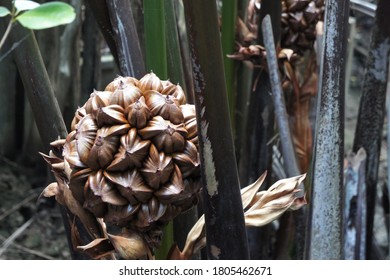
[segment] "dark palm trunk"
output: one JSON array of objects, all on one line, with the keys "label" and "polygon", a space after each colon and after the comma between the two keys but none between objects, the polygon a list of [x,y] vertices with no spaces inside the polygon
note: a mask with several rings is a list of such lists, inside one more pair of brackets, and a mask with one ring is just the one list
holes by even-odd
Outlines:
[{"label": "dark palm trunk", "polygon": [[371,259],[371,254],[373,239],[373,232],[376,192],[378,177],[378,170],[382,136],[382,132],[385,114],[386,94],[387,79],[389,74],[390,34],[390,2],[385,0],[379,0],[377,6],[375,23],[371,39],[363,85],[363,90],[359,110],[353,150],[355,152],[362,147],[366,150],[367,154],[366,173],[367,195],[367,225],[366,248],[367,259]]},{"label": "dark palm trunk", "polygon": [[[34,115],[46,153],[49,149],[49,143],[60,138],[65,138],[67,134],[66,128],[45,67],[33,32],[25,29],[19,26],[15,26],[11,35],[11,40],[13,43],[22,41],[14,55],[17,66]],[[77,259],[84,259],[86,256],[75,251],[73,242],[70,236],[71,221],[75,218],[68,210],[61,206],[61,210],[67,235],[72,258]],[[79,232],[81,237],[86,244],[92,241],[88,234],[83,234],[83,226],[76,221]]]},{"label": "dark palm trunk", "polygon": [[321,76],[318,108],[312,172],[312,196],[310,204],[310,213],[306,247],[306,258],[311,259],[340,259],[342,251],[342,212],[341,206],[343,194],[343,170],[344,148],[344,102],[346,42],[348,25],[349,1],[329,0],[326,5],[325,18],[325,31],[324,46],[320,76]]},{"label": "dark palm trunk", "polygon": [[198,124],[198,129],[202,175],[205,218],[206,222],[207,250],[209,259],[249,259],[248,246],[243,214],[232,134],[229,118],[229,112],[223,66],[222,52],[218,24],[216,4],[207,0],[200,0],[196,1],[186,0],[184,2],[186,21],[192,57],[195,92],[195,101]]},{"label": "dark palm trunk", "polygon": [[[275,119],[274,112],[274,108],[271,95],[271,87],[268,73],[262,68],[258,68],[253,71],[253,76],[251,90],[249,94],[249,102],[247,108],[243,107],[241,114],[244,120],[242,137],[239,141],[240,145],[239,160],[240,180],[242,185],[245,186],[255,181],[263,172],[268,171],[268,175],[272,175],[272,145],[270,141],[274,135],[274,123]],[[251,258],[256,259],[267,259],[271,258],[270,251],[271,242],[270,238],[272,229],[270,225],[260,228],[252,228],[248,229],[248,233],[250,245]],[[266,15],[270,15],[272,23],[275,45],[279,44],[280,37],[281,9],[281,1],[266,0],[262,1],[257,38],[257,44],[263,45],[263,36],[261,30],[261,22]],[[271,184],[272,177],[268,176],[266,186]],[[239,99],[236,104],[241,104]]]}]

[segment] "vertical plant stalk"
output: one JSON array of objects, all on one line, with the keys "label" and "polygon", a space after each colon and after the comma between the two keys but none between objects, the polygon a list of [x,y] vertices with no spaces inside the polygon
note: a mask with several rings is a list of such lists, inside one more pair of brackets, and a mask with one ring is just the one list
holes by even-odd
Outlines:
[{"label": "vertical plant stalk", "polygon": [[[14,53],[14,57],[25,89],[28,96],[37,126],[46,151],[49,149],[49,143],[60,138],[65,138],[67,134],[66,128],[45,67],[33,32],[16,25],[10,36],[12,42],[18,42],[27,36],[27,37]],[[73,250],[75,247],[70,236],[71,223],[76,218],[68,210],[61,206],[60,208],[64,223],[72,258],[77,259],[83,259],[87,256]],[[92,241],[89,236],[83,233],[83,229],[76,219],[77,227],[83,240],[87,243]]]},{"label": "vertical plant stalk", "polygon": [[[145,48],[146,68],[152,71],[161,79],[168,79],[167,48],[165,27],[166,27],[165,19],[164,0],[143,0],[144,8]],[[173,243],[173,224],[169,223],[164,229],[163,238],[160,248],[156,253],[156,259],[164,259],[167,255]]]},{"label": "vertical plant stalk", "polygon": [[360,148],[357,154],[351,154],[348,158],[348,166],[346,170],[345,183],[344,216],[344,226],[343,230],[344,232],[343,255],[343,259],[355,260],[356,259],[365,259],[366,214],[366,195],[365,172],[365,168],[367,155],[363,148]]},{"label": "vertical plant stalk", "polygon": [[83,49],[83,53],[82,58],[83,62],[81,72],[81,82],[80,103],[83,104],[85,103],[94,89],[99,88],[98,82],[100,78],[101,67],[100,66],[101,55],[100,55],[102,38],[96,21],[91,10],[92,9],[85,9],[85,18],[83,22],[82,31]]},{"label": "vertical plant stalk", "polygon": [[161,79],[167,79],[167,70],[167,54],[166,43],[165,20],[164,5],[163,0],[144,0],[144,17],[145,39],[145,47],[146,65],[148,71],[153,71]]},{"label": "vertical plant stalk", "polygon": [[129,0],[106,0],[110,20],[113,32],[113,36],[116,47],[116,51],[118,56],[119,66],[122,75],[140,78],[145,74],[145,66],[136,28],[135,22],[133,17],[131,4]]},{"label": "vertical plant stalk", "polygon": [[267,55],[267,62],[274,106],[275,110],[276,119],[281,140],[282,153],[284,160],[284,166],[287,176],[290,177],[296,176],[300,174],[293,144],[291,132],[288,121],[285,101],[282,89],[277,57],[275,47],[271,19],[268,14],[263,20],[262,25],[263,40]]},{"label": "vertical plant stalk", "polygon": [[76,19],[65,26],[59,40],[59,60],[57,65],[58,69],[58,77],[55,84],[58,90],[56,95],[65,123],[70,123],[74,116],[74,110],[78,107],[80,99],[80,88],[81,90],[80,82],[80,31],[81,17],[82,3],[76,0],[72,0],[70,4],[74,7],[76,14]]},{"label": "vertical plant stalk", "polygon": [[325,12],[325,24],[324,47],[320,72],[321,82],[319,88],[319,99],[314,149],[312,181],[312,193],[306,251],[308,259],[341,259],[343,234],[342,229],[342,206],[343,183],[344,133],[344,105],[346,44],[348,24],[349,1],[328,0]]},{"label": "vertical plant stalk", "polygon": [[277,46],[279,44],[281,36],[281,16],[282,10],[281,5],[281,1],[267,0],[263,0],[261,4],[258,34],[257,35],[258,40],[257,38],[259,44],[264,45],[263,31],[262,30],[261,25],[265,17],[268,15],[270,16],[272,25],[272,31],[274,40],[274,44]]},{"label": "vertical plant stalk", "polygon": [[[260,174],[272,168],[272,145],[268,145],[274,134],[274,111],[272,99],[269,93],[271,90],[268,74],[264,69],[254,69],[253,75],[251,91],[247,108],[241,112],[244,121],[243,126],[246,130],[241,141],[240,161],[239,165],[241,184],[248,185],[257,179]],[[261,6],[257,40],[256,44],[263,45],[261,27],[261,23],[263,19],[267,14],[271,14],[272,27],[276,46],[280,39],[276,34],[280,34],[281,16],[281,2],[272,0],[263,0]]]},{"label": "vertical plant stalk", "polygon": [[366,249],[367,259],[370,259],[373,240],[373,231],[377,183],[378,179],[378,171],[381,143],[383,125],[385,116],[386,92],[387,80],[389,73],[390,37],[390,24],[389,20],[390,8],[390,2],[385,0],[378,0],[375,21],[366,65],[362,95],[360,102],[358,117],[353,148],[355,152],[362,147],[366,150],[367,154],[366,176],[367,192],[367,226]]},{"label": "vertical plant stalk", "polygon": [[[174,0],[164,0],[165,19],[166,41],[168,76],[169,80],[173,83],[178,83],[185,91],[188,94],[185,81],[179,38],[175,6]],[[173,219],[173,239],[181,249],[184,245],[186,240],[187,234],[198,219],[198,215],[195,207]]]},{"label": "vertical plant stalk", "polygon": [[[390,259],[390,149],[387,149],[387,189],[384,190],[384,194],[387,194],[383,196],[385,200],[387,198],[387,202],[385,201],[383,203],[387,220],[386,225],[387,223],[388,237],[388,256]],[[387,119],[390,120],[390,97],[389,99],[390,93],[390,81],[388,81],[387,88],[387,99],[386,103],[387,111]],[[388,121],[387,124],[387,147],[390,147],[390,121]]]},{"label": "vertical plant stalk", "polygon": [[[237,105],[241,102],[249,104],[240,112],[243,120],[241,138],[239,165],[240,179],[241,185],[247,185],[255,181],[259,175],[268,170],[272,174],[272,145],[270,141],[274,136],[274,127],[275,117],[272,99],[270,94],[271,90],[268,73],[262,68],[258,68],[253,71],[250,91],[248,95],[248,101],[244,100],[240,100],[243,96],[237,99]],[[266,226],[261,228],[252,228],[248,229],[248,233],[250,246],[251,259],[271,259],[270,250],[271,239],[270,226]],[[281,1],[267,0],[263,0],[261,4],[260,16],[258,24],[257,44],[263,45],[261,26],[262,19],[270,13],[274,35],[275,45],[278,44],[281,25]],[[271,176],[267,176],[265,187],[270,186],[271,182]]]},{"label": "vertical plant stalk", "polygon": [[106,2],[106,0],[85,0],[86,8],[92,10],[92,11],[101,31],[104,38],[114,58],[117,65],[119,66],[119,59],[116,46],[115,39],[115,34],[112,27]]},{"label": "vertical plant stalk", "polygon": [[13,22],[11,19],[8,23],[6,28],[5,29],[4,33],[2,35],[0,42],[0,51],[3,46],[12,28]]},{"label": "vertical plant stalk", "polygon": [[[222,0],[222,24],[221,41],[222,45],[224,66],[225,78],[226,81],[230,81],[226,85],[227,89],[230,117],[232,121],[236,119],[234,117],[235,113],[235,84],[234,77],[235,61],[232,59],[226,56],[234,52],[235,33],[236,28],[237,8],[237,0]],[[233,122],[233,128],[235,127]]]},{"label": "vertical plant stalk", "polygon": [[[0,93],[0,135],[3,135],[0,138],[0,160],[2,160],[4,156],[10,159],[14,159],[17,154],[16,151],[17,144],[16,139],[16,117],[15,119],[16,111],[16,89],[15,85],[17,73],[12,57],[12,55],[9,55],[0,60]],[[0,19],[0,34],[4,34],[6,27],[6,18]],[[11,47],[10,40],[6,41],[3,49],[0,49],[0,57]]]},{"label": "vertical plant stalk", "polygon": [[190,53],[187,33],[187,29],[185,23],[184,10],[183,1],[174,1],[175,5],[176,14],[179,40],[180,46],[181,55],[183,63],[183,72],[185,83],[187,102],[190,104],[194,104],[194,90],[192,74],[192,63],[190,57]]},{"label": "vertical plant stalk", "polygon": [[59,138],[65,138],[67,134],[66,127],[63,119],[45,67],[33,32],[16,25],[10,37],[14,43],[18,41],[29,32],[29,37],[22,43],[14,53],[14,57],[28,97],[30,102],[40,135],[45,145],[45,148],[49,148],[49,143]]},{"label": "vertical plant stalk", "polygon": [[171,82],[176,84],[178,83],[185,91],[187,93],[184,75],[183,64],[181,54],[179,38],[177,22],[176,17],[175,5],[174,0],[165,0],[164,3],[165,18],[166,50],[168,69],[168,77]]},{"label": "vertical plant stalk", "polygon": [[[288,177],[298,176],[300,173],[296,156],[287,114],[285,100],[281,83],[277,57],[275,47],[272,25],[270,16],[268,15],[263,19],[262,26],[262,32],[264,44],[267,54],[267,62],[272,92],[272,97],[275,110],[275,114],[281,141],[282,154],[284,161],[284,169]],[[290,219],[295,218],[295,235],[297,255],[299,259],[303,258],[304,231],[305,213],[304,209],[300,209],[292,215],[285,218],[287,227],[283,229],[286,233],[285,238],[290,237],[287,233],[291,231],[287,228],[291,223]],[[302,183],[299,187],[303,191],[297,194],[303,196],[304,194],[304,187]],[[286,240],[279,240],[283,243],[286,243]]]},{"label": "vertical plant stalk", "polygon": [[222,51],[218,26],[217,9],[215,1],[201,0],[196,1],[186,0],[184,2],[186,21],[192,57],[195,92],[195,102],[197,118],[200,152],[203,189],[205,219],[208,259],[249,259],[247,239],[242,207],[231,127],[229,119],[229,113],[223,65]]}]

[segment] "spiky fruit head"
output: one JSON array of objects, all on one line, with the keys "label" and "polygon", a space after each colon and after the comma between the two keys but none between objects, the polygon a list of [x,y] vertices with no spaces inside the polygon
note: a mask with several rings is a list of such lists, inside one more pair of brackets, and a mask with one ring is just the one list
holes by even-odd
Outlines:
[{"label": "spiky fruit head", "polygon": [[307,50],[312,48],[316,37],[316,26],[318,21],[323,19],[325,1],[311,0],[282,0],[282,41],[281,43],[283,48],[290,48],[299,54],[303,54]]},{"label": "spiky fruit head", "polygon": [[[197,203],[200,186],[199,181],[199,162],[195,110],[193,105],[186,104],[186,99],[182,88],[167,81],[161,81],[155,74],[151,73],[138,80],[131,77],[118,77],[106,86],[105,91],[94,91],[85,104],[76,111],[68,137],[55,146],[57,150],[62,148],[64,166],[69,167],[65,173],[67,183],[74,197],[86,209],[98,218],[102,218],[106,223],[145,233],[155,232],[183,211],[187,210]],[[151,241],[152,245],[159,242]]]}]

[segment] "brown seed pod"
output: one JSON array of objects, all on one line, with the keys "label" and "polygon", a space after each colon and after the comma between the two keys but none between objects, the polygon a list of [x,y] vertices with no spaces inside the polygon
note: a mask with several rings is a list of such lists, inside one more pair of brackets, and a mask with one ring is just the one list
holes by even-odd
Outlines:
[{"label": "brown seed pod", "polygon": [[105,91],[115,92],[114,91],[119,88],[120,83],[123,87],[123,85],[128,86],[132,85],[137,87],[139,81],[135,78],[131,77],[125,77],[119,76],[116,78],[106,86]]},{"label": "brown seed pod", "polygon": [[186,99],[185,94],[181,86],[179,85],[175,85],[169,82],[165,85],[164,84],[164,88],[161,93],[161,94],[165,95],[169,95],[175,97],[179,104],[179,105],[183,105],[186,104]]},{"label": "brown seed pod", "polygon": [[102,170],[99,170],[89,175],[85,189],[89,189],[93,191],[93,195],[101,197],[102,201],[112,205],[121,206],[128,204],[128,202],[125,198],[120,195],[118,191],[111,182],[106,179],[104,175]]},{"label": "brown seed pod", "polygon": [[109,100],[112,94],[112,92],[108,91],[96,91],[96,90],[92,93],[91,93],[90,97],[83,107],[85,108],[87,114],[95,114],[97,110],[108,105],[109,105]]},{"label": "brown seed pod", "polygon": [[200,161],[199,159],[198,152],[197,148],[195,144],[189,141],[186,141],[185,148],[183,152],[178,153],[174,153],[172,156],[174,160],[175,164],[177,164],[180,169],[180,170],[184,177],[188,177],[189,176],[193,173],[199,174]]},{"label": "brown seed pod", "polygon": [[81,169],[74,169],[71,171],[69,183],[69,187],[72,192],[72,193],[76,200],[78,200],[81,204],[83,203],[85,199],[84,194],[84,187],[89,177],[93,172],[92,169],[88,168],[85,168]]},{"label": "brown seed pod", "polygon": [[144,93],[147,91],[152,90],[159,92],[161,92],[163,89],[163,85],[160,79],[152,72],[148,74],[147,74],[142,78],[140,80],[138,84],[139,89]]},{"label": "brown seed pod", "polygon": [[80,158],[83,163],[87,164],[90,151],[94,143],[97,133],[98,128],[95,119],[89,114],[82,119],[80,121],[77,126],[75,135],[77,152]]},{"label": "brown seed pod", "polygon": [[148,185],[155,190],[160,188],[160,186],[168,181],[171,175],[174,168],[173,163],[172,157],[168,156],[163,152],[159,152],[153,144],[150,147],[149,155],[146,159],[144,163],[144,167],[140,171]]},{"label": "brown seed pod", "polygon": [[184,190],[184,185],[182,177],[182,174],[180,170],[176,165],[175,168],[171,178],[167,183],[162,186],[159,190],[155,192],[155,194],[159,201],[165,204],[169,204],[175,201],[175,198],[181,194]]},{"label": "brown seed pod", "polygon": [[97,135],[88,155],[87,160],[88,165],[91,169],[96,170],[101,168],[105,168],[111,163],[118,148],[119,144],[120,137],[112,132],[113,127],[103,127],[97,131]]},{"label": "brown seed pod", "polygon": [[140,208],[140,204],[132,205],[133,204],[128,204],[123,206],[119,206],[113,205],[108,204],[106,213],[104,217],[104,220],[109,223],[120,226],[126,226],[132,220],[139,209]]},{"label": "brown seed pod", "polygon": [[83,117],[85,117],[85,115],[87,115],[85,107],[81,107],[76,110],[74,117],[71,124],[71,131],[76,130],[76,126]]},{"label": "brown seed pod", "polygon": [[149,108],[151,112],[152,116],[160,116],[165,119],[170,121],[175,124],[181,124],[184,120],[183,114],[180,109],[180,104],[178,100],[172,95],[164,95],[156,91],[151,91],[145,92],[146,100],[146,104]]},{"label": "brown seed pod", "polygon": [[99,109],[96,113],[96,118],[97,124],[99,128],[103,126],[119,124],[127,124],[127,120],[125,116],[123,107],[114,104]]},{"label": "brown seed pod", "polygon": [[316,37],[316,25],[318,21],[322,19],[321,7],[317,5],[315,0],[282,0],[282,37],[281,44],[283,48],[290,48],[300,55],[303,55],[304,52],[312,48]]},{"label": "brown seed pod", "polygon": [[127,85],[121,82],[119,82],[119,86],[118,87],[113,93],[110,98],[110,104],[113,104],[121,106],[122,108],[126,108],[131,104],[133,103],[141,97],[142,93],[139,88],[136,87],[132,85]]},{"label": "brown seed pod", "polygon": [[125,197],[129,202],[129,203],[134,205],[140,203],[146,203],[153,195],[153,191],[144,181],[139,171],[135,169],[132,171],[128,170],[124,172],[105,172],[105,176],[113,183],[117,184],[117,188],[123,197]]},{"label": "brown seed pod", "polygon": [[169,154],[175,152],[183,150],[185,145],[185,140],[188,133],[185,128],[183,124],[176,125],[164,119],[160,116],[155,116],[149,123],[147,127],[139,131],[139,133],[143,139],[152,139],[153,142],[158,149],[159,150]]},{"label": "brown seed pod", "polygon": [[167,209],[167,205],[160,203],[156,197],[151,198],[149,202],[141,205],[141,207],[138,212],[137,218],[134,222],[137,227],[144,230],[148,229],[157,221],[162,217]]},{"label": "brown seed pod", "polygon": [[135,128],[130,129],[128,133],[122,136],[120,140],[121,144],[119,147],[118,153],[115,156],[115,158],[112,162],[107,168],[108,171],[123,171],[130,168],[137,167],[141,167],[144,159],[149,152],[150,140],[143,140],[139,137]]},{"label": "brown seed pod", "polygon": [[142,95],[137,101],[130,105],[126,108],[125,113],[127,115],[127,119],[130,125],[139,129],[140,129],[144,128],[147,124],[151,117],[151,113],[149,107],[145,104],[145,99]]}]

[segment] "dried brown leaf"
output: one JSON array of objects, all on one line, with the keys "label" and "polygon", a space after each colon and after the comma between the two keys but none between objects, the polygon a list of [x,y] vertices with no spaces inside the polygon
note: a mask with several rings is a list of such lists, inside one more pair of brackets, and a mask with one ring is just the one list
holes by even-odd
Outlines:
[{"label": "dried brown leaf", "polygon": [[187,259],[184,255],[180,250],[177,244],[173,244],[167,255],[167,260],[185,260]]},{"label": "dried brown leaf", "polygon": [[298,176],[281,180],[280,180],[271,186],[268,190],[260,192],[256,196],[257,201],[244,213],[246,226],[262,226],[271,222],[276,219],[288,210],[295,210],[303,206],[306,202],[303,197],[303,194],[297,195],[301,191],[299,186],[305,178],[305,174]]},{"label": "dried brown leaf", "polygon": [[115,252],[115,249],[111,242],[108,238],[97,238],[88,244],[83,246],[77,246],[77,249],[82,252],[87,254],[88,255],[93,259],[101,259]]},{"label": "dried brown leaf", "polygon": [[243,209],[246,209],[249,205],[254,204],[250,202],[252,202],[256,194],[266,178],[267,172],[264,172],[255,182],[250,185],[246,187],[241,190],[241,195],[243,207]]},{"label": "dried brown leaf", "polygon": [[143,259],[153,259],[153,255],[144,239],[137,233],[133,231],[129,231],[121,234],[117,235],[108,234],[109,239],[112,243],[118,254],[124,259],[130,260]]},{"label": "dried brown leaf", "polygon": [[48,197],[52,197],[57,195],[59,191],[58,187],[59,189],[58,183],[54,182],[52,183],[50,183],[42,192],[40,196]]},{"label": "dried brown leaf", "polygon": [[[258,191],[266,176],[265,172],[257,181],[243,189],[241,192],[242,200],[244,209],[248,207],[250,208],[244,212],[245,222],[246,226],[262,226],[275,220],[283,213],[288,210],[296,210],[306,204],[306,201],[303,195],[297,197],[297,193],[300,192],[299,186],[305,178],[305,174],[300,176],[284,179],[277,182],[267,190],[258,192]],[[182,252],[177,248],[172,248],[170,254],[168,255],[170,259],[190,259],[195,253],[206,245],[205,227],[205,219],[203,214],[188,234],[184,248]]]},{"label": "dried brown leaf", "polygon": [[183,247],[182,255],[183,255],[185,259],[190,259],[199,249],[203,248],[206,244],[205,227],[204,229],[205,223],[205,219],[204,215],[202,215],[195,224],[192,228],[190,232],[188,233],[184,248]]},{"label": "dried brown leaf", "polygon": [[58,185],[56,190],[57,192],[55,196],[58,203],[65,206],[69,209],[71,213],[78,217],[87,230],[91,237],[96,238],[100,237],[101,229],[95,218],[92,214],[82,207],[79,201],[75,199],[67,184],[63,181],[57,178]]}]

